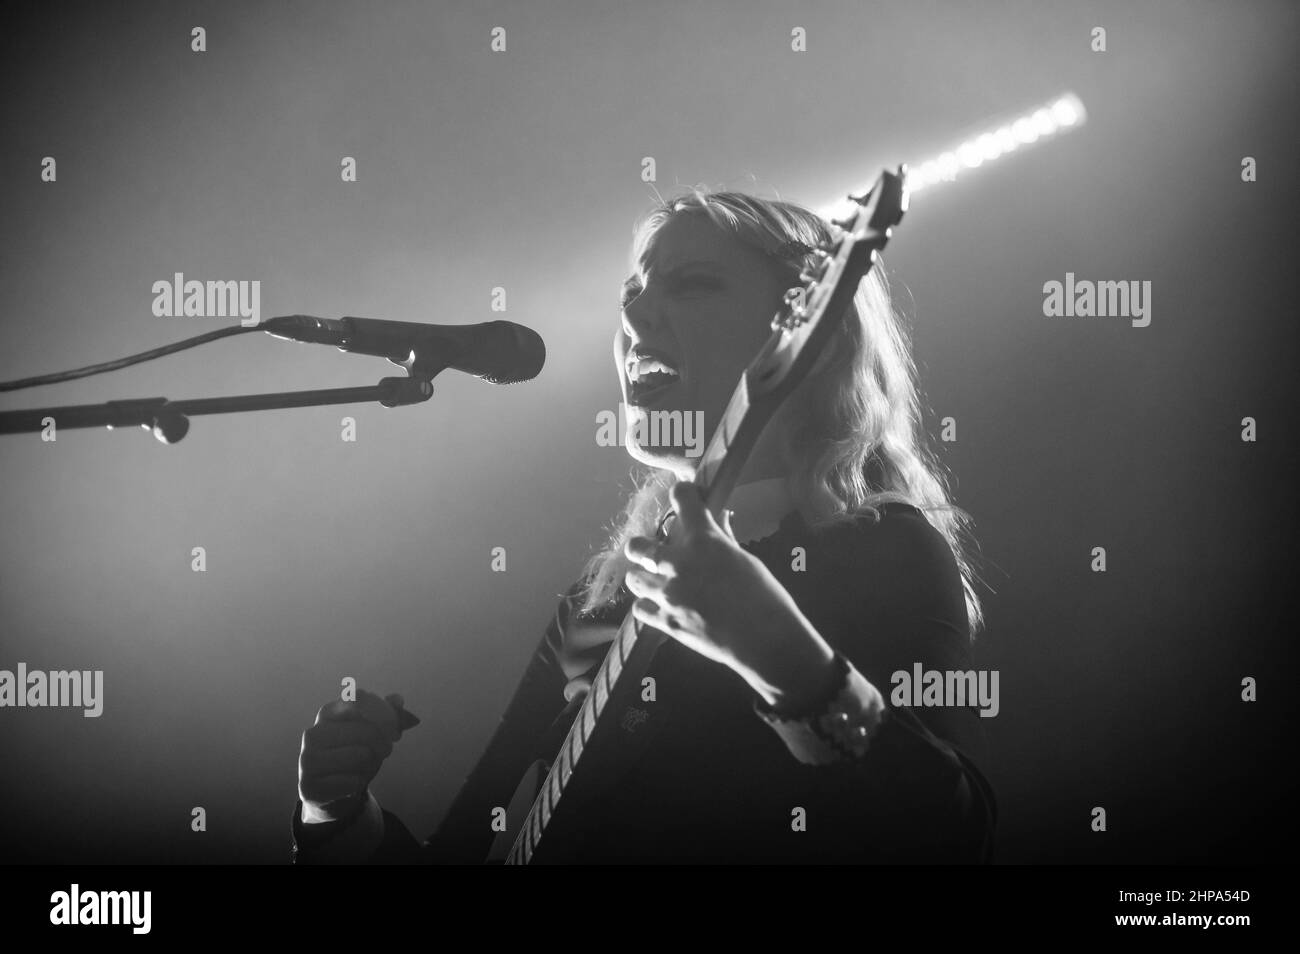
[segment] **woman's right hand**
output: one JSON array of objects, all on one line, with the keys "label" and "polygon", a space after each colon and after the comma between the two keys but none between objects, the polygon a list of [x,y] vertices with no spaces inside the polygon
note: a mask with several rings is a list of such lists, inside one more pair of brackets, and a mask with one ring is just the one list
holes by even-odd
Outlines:
[{"label": "woman's right hand", "polygon": [[303,734],[299,762],[299,796],[302,802],[302,820],[306,825],[346,820],[357,812],[367,795],[367,789],[404,729],[413,727],[419,720],[404,710],[401,696],[392,694],[385,698],[358,688],[356,702],[336,700],[321,707],[312,726]]}]

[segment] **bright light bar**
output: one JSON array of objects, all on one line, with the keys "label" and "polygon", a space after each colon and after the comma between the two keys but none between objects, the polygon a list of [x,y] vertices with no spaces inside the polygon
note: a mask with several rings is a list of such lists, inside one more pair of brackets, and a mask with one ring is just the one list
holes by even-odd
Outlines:
[{"label": "bright light bar", "polygon": [[[908,188],[913,195],[938,183],[953,181],[960,174],[1028,146],[1081,126],[1086,120],[1086,111],[1080,99],[1072,93],[1065,94],[1008,122],[975,134],[950,149],[915,164],[909,164]],[[843,200],[818,211],[825,217],[842,217],[845,206]],[[865,192],[865,187],[855,192]]]},{"label": "bright light bar", "polygon": [[1067,93],[1055,100],[995,128],[975,135],[949,150],[912,166],[909,184],[910,192],[916,193],[936,183],[952,181],[966,169],[971,169],[1027,146],[1082,125],[1086,120],[1086,112],[1082,102],[1073,93]]}]

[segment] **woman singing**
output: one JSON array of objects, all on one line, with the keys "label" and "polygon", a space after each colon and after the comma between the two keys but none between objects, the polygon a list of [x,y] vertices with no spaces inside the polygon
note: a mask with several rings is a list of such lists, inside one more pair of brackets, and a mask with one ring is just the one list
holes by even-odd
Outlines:
[{"label": "woman singing", "polygon": [[[560,604],[495,733],[435,834],[420,844],[396,817],[382,809],[367,788],[410,718],[397,696],[329,702],[303,737],[294,830],[297,862],[483,862],[520,780],[535,759],[552,759],[625,612],[670,637],[658,651],[633,705],[601,716],[617,720],[616,743],[578,770],[532,860],[543,863],[987,862],[992,858],[995,798],[974,761],[983,747],[979,714],[969,706],[916,705],[910,692],[893,698],[893,673],[971,671],[970,644],[982,621],[965,546],[966,514],[954,507],[924,439],[914,364],[879,268],[867,275],[823,356],[762,433],[719,523],[705,507],[693,479],[696,460],[689,448],[655,445],[641,426],[656,412],[702,413],[708,433],[739,379],[770,333],[770,320],[814,248],[831,243],[830,225],[800,206],[740,194],[692,192],[655,209],[637,231],[615,344],[615,363],[629,417],[628,453],[648,468],[603,551],[593,557]],[[656,542],[654,530],[668,508],[678,514],[670,542]]]}]

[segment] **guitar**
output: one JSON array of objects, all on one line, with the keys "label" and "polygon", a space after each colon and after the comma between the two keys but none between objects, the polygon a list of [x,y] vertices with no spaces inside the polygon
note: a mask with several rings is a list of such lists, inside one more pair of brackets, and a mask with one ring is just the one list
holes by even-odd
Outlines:
[{"label": "guitar", "polygon": [[[758,438],[780,405],[807,375],[833,335],[862,278],[870,272],[907,208],[906,166],[884,172],[864,196],[848,196],[855,203],[851,215],[834,223],[843,233],[828,247],[812,250],[816,262],[800,272],[800,284],[789,289],[772,323],[772,333],[743,373],[701,457],[695,480],[702,488],[704,503],[715,518],[719,517]],[[613,717],[601,719],[612,698],[620,697],[620,687],[638,686],[656,651],[668,637],[656,629],[640,625],[628,611],[553,762],[533,762],[506,811],[506,830],[498,834],[487,859],[489,863],[530,864],[564,795],[568,790],[584,756],[592,763],[615,727]],[[670,512],[659,524],[659,539],[671,539]]]}]

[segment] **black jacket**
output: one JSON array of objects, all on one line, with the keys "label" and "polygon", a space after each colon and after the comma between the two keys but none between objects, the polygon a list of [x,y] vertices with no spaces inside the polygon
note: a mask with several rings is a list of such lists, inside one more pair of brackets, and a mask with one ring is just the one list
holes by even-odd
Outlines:
[{"label": "black jacket", "polygon": [[[645,705],[625,750],[583,760],[535,855],[534,863],[837,863],[917,862],[988,863],[992,858],[997,803],[976,762],[983,758],[982,721],[975,708],[894,706],[868,752],[858,760],[825,765],[803,765],[754,710],[755,694],[734,672],[668,640],[651,663],[657,699]],[[886,504],[878,521],[865,516],[813,529],[793,512],[772,535],[744,546],[771,570],[819,632],[890,700],[895,670],[972,670],[963,591],[957,565],[943,536],[910,505]],[[570,626],[603,626],[611,639],[626,610],[622,604],[593,618],[577,619],[572,591],[561,601],[487,749],[466,780],[436,833],[421,845],[392,813],[384,812],[385,836],[371,863],[481,863],[493,839],[492,809],[509,803],[520,777],[535,757],[552,758],[575,713],[576,703],[566,705],[559,651]],[[302,826],[297,806],[294,813],[295,861],[310,864],[313,845],[331,837],[332,826]],[[804,809],[805,831],[791,824],[797,808]],[[794,547],[803,547],[804,569],[795,569]]]}]

